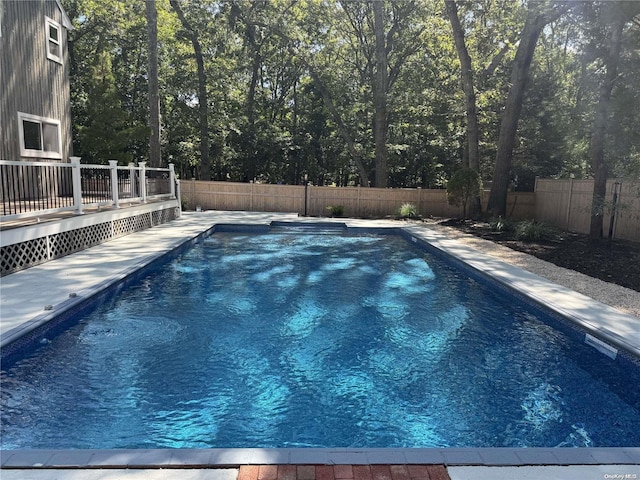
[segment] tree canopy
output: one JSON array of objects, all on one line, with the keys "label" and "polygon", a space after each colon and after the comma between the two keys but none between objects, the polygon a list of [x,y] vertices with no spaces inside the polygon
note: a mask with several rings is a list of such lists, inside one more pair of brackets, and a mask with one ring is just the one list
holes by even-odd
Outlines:
[{"label": "tree canopy", "polygon": [[[149,83],[154,83],[152,54],[158,56],[157,79],[161,117],[160,138],[163,164],[173,162],[182,178],[298,184],[306,175],[315,184],[442,188],[456,171],[464,167],[477,170],[486,186],[493,181],[512,189],[531,189],[535,176],[588,178],[594,174],[592,143],[594,130],[602,133],[602,159],[610,176],[640,177],[640,18],[632,2],[592,2],[476,0],[156,0],[157,28],[152,40],[148,35],[146,2],[130,0],[61,0],[76,27],[70,34],[72,104],[75,154],[94,162],[150,160]],[[611,17],[620,29],[614,77],[611,70]],[[603,81],[611,90],[607,108],[600,107]],[[476,116],[470,143],[467,120],[469,111]],[[504,131],[515,110],[516,117],[509,133]]]}]

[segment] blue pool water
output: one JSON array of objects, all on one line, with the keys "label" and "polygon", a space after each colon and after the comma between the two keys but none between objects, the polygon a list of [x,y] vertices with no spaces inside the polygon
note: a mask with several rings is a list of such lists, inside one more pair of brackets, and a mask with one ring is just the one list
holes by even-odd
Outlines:
[{"label": "blue pool water", "polygon": [[1,436],[3,449],[96,448],[323,447],[525,447],[640,446],[640,399],[636,373],[550,326],[543,313],[451,267],[445,260],[393,235],[264,234],[216,233],[172,261],[160,266],[119,295],[102,304],[61,335],[41,340],[38,348],[1,373]]}]

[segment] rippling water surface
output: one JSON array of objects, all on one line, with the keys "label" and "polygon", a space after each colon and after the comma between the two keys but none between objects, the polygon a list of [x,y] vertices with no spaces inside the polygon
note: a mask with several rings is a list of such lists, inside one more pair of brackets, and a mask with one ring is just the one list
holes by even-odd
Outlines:
[{"label": "rippling water surface", "polygon": [[540,314],[477,283],[436,258],[396,237],[282,233],[263,235],[216,233],[181,257],[161,267],[115,299],[105,303],[64,334],[41,342],[41,347],[0,375],[2,448],[395,447],[475,447],[640,446],[640,397],[629,373],[587,345],[577,344],[546,324]]}]

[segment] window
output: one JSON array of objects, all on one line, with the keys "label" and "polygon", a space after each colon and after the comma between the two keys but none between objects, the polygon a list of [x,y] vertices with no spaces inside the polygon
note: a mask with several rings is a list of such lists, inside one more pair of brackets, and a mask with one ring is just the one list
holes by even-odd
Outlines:
[{"label": "window", "polygon": [[21,157],[32,157],[58,159],[62,159],[61,146],[60,121],[56,120],[27,114],[19,112],[18,115]]},{"label": "window", "polygon": [[47,50],[47,58],[56,62],[62,64],[61,28],[60,24],[45,16],[46,20],[46,28]]}]

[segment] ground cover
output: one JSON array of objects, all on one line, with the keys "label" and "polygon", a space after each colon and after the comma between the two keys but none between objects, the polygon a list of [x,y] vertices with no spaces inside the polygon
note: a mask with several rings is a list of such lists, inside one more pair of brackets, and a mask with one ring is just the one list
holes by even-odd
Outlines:
[{"label": "ground cover", "polygon": [[573,233],[559,232],[550,240],[531,241],[517,240],[512,229],[496,231],[495,226],[485,221],[450,219],[436,220],[440,224],[455,228],[466,233],[503,245],[518,251],[526,253],[564,268],[570,269],[602,280],[620,285],[640,292],[640,244],[619,240],[609,243],[605,241],[596,243],[590,242],[587,236]]}]

